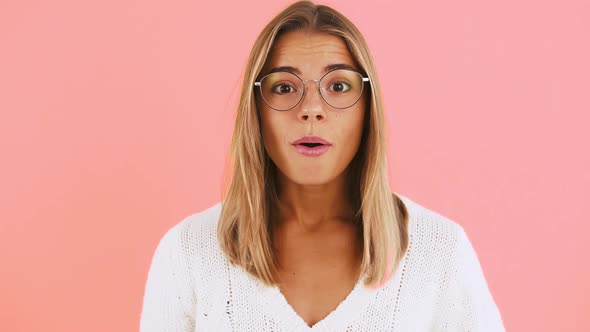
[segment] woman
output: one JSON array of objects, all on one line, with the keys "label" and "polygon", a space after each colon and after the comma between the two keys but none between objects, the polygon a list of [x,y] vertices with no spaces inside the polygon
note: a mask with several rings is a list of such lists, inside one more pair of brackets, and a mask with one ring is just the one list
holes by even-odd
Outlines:
[{"label": "woman", "polygon": [[232,143],[233,175],[223,202],[185,218],[165,234],[157,247],[148,276],[141,319],[141,331],[432,331],[504,331],[503,323],[487,285],[474,249],[460,225],[388,189],[383,107],[375,69],[366,42],[352,23],[333,9],[304,1],[289,6],[267,25],[256,40],[246,67]]}]

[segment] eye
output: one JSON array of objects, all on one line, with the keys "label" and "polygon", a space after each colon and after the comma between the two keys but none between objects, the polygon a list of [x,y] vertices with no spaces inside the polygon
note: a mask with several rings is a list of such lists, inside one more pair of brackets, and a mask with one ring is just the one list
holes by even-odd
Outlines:
[{"label": "eye", "polygon": [[333,82],[329,87],[329,90],[335,92],[340,93],[345,92],[351,89],[351,85],[346,82],[342,81],[335,81],[337,82]]},{"label": "eye", "polygon": [[294,93],[296,90],[294,86],[288,83],[277,83],[279,84],[275,84],[272,89],[272,92],[278,94],[285,94]]}]

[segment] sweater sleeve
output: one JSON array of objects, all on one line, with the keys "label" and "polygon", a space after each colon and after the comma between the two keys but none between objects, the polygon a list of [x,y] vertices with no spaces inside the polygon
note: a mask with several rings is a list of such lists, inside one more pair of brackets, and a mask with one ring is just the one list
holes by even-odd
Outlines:
[{"label": "sweater sleeve", "polygon": [[195,304],[192,287],[190,287],[190,274],[186,265],[186,258],[183,254],[180,235],[181,231],[180,225],[175,225],[161,239],[155,250],[147,277],[140,320],[140,332],[156,332],[171,331],[182,332],[194,331],[195,327],[193,312]]},{"label": "sweater sleeve", "polygon": [[450,276],[449,287],[446,294],[446,300],[439,326],[438,331],[471,331],[475,332],[484,331],[494,332],[499,331],[506,331],[498,308],[489,289],[475,250],[463,228],[459,226],[457,245]]}]

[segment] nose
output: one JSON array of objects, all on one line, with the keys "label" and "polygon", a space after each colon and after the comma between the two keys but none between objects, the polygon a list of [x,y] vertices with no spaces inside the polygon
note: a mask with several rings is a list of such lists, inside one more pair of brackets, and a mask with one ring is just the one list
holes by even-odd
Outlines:
[{"label": "nose", "polygon": [[[298,116],[300,120],[305,121],[309,121],[315,119],[318,121],[322,120],[326,118],[325,104],[319,92],[318,85],[317,81],[310,80],[305,82],[305,93],[301,102],[300,109]],[[310,85],[311,81],[315,83],[315,85]]]}]

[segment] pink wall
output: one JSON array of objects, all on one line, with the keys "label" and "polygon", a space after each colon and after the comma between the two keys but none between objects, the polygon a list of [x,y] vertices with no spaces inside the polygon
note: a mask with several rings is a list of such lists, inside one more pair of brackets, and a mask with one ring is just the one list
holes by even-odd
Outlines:
[{"label": "pink wall", "polygon": [[[0,187],[0,331],[137,331],[146,274],[154,248],[163,232],[186,216],[209,206],[220,200],[222,170],[229,143],[240,74],[256,34],[288,1],[241,1],[234,4],[218,1],[116,1],[5,1],[0,4]],[[587,127],[590,120],[590,7],[586,0],[522,1],[327,1],[355,21],[371,45],[387,100],[391,188],[461,223],[472,239],[492,291],[510,331],[590,331],[590,268],[589,213],[583,210],[590,197],[590,141]]]}]

